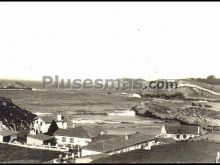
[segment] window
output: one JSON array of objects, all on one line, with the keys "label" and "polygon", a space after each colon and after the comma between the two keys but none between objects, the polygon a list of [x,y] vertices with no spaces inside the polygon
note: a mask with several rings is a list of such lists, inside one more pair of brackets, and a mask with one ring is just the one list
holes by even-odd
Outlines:
[{"label": "window", "polygon": [[40,125],[44,124],[42,123],[41,121]]},{"label": "window", "polygon": [[70,143],[74,143],[74,138],[70,138],[69,141],[70,139]]},{"label": "window", "polygon": [[185,140],[187,136],[185,135],[183,135],[183,137]]},{"label": "window", "polygon": [[180,137],[180,135],[175,136],[179,139]]},{"label": "window", "polygon": [[62,137],[62,142],[66,142],[66,137]]},{"label": "window", "polygon": [[42,131],[39,132],[42,134]]},{"label": "window", "polygon": [[35,122],[38,124],[38,121]]}]

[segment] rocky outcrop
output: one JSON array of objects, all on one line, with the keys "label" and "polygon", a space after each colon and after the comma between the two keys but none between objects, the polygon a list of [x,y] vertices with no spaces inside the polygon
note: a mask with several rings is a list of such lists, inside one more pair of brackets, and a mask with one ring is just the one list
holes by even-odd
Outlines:
[{"label": "rocky outcrop", "polygon": [[181,122],[179,123],[198,125],[202,126],[207,129],[211,126],[220,126],[220,112],[212,110],[213,109],[208,109],[205,107],[193,106],[189,105],[185,106],[184,104],[174,104],[170,102],[169,102],[148,101],[148,102],[143,103],[132,108],[135,111],[137,115],[140,115],[153,118],[157,118],[167,120],[173,120]]},{"label": "rocky outcrop", "polygon": [[31,124],[36,116],[36,115],[14,104],[13,103],[11,100],[3,97],[0,97],[0,122],[4,125],[11,130],[18,131],[22,131],[29,130]]},{"label": "rocky outcrop", "polygon": [[28,90],[32,90],[32,88],[28,87],[27,87],[23,84],[19,82],[11,82],[9,83],[0,83],[0,89],[19,89]]}]

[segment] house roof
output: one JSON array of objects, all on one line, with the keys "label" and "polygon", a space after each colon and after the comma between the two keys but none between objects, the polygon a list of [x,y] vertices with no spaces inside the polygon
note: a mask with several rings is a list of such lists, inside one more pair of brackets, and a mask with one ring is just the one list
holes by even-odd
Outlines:
[{"label": "house roof", "polygon": [[71,137],[88,138],[93,138],[97,136],[102,132],[100,131],[104,131],[99,127],[85,126],[81,126],[77,127],[68,129],[59,129],[53,134],[56,136],[64,136]]},{"label": "house roof", "polygon": [[[99,135],[92,140],[92,143],[99,142],[100,141],[107,140],[115,138],[122,137],[122,135],[114,135],[106,134],[102,134],[104,135]],[[124,136],[123,135],[123,137],[124,137]]]},{"label": "house roof", "polygon": [[4,130],[0,132],[0,135],[3,136],[8,136],[17,135],[19,133],[14,131],[8,130]]},{"label": "house roof", "polygon": [[176,126],[172,125],[166,125],[165,127],[167,135],[168,134],[199,134],[198,131],[198,127],[200,126],[185,125],[180,125]]},{"label": "house roof", "polygon": [[[100,152],[105,153],[116,151],[118,150],[139,144],[153,140],[153,138],[140,133],[136,133],[134,134],[128,136],[130,136],[128,140],[125,139],[125,136],[119,136],[108,139],[101,140],[96,142],[92,142],[88,145],[84,147],[83,148],[83,149]],[[102,134],[101,136],[103,136]]]},{"label": "house roof", "polygon": [[35,139],[42,140],[43,141],[52,139],[55,137],[43,134],[38,134],[36,135],[29,135],[28,137]]}]

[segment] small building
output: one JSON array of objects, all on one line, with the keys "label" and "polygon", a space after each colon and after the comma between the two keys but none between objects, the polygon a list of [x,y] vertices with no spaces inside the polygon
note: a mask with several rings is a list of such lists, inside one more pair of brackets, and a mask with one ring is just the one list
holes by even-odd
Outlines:
[{"label": "small building", "polygon": [[141,133],[137,133],[129,135],[128,134],[121,136],[123,135],[112,136],[114,135],[101,135],[96,139],[93,140],[89,145],[82,147],[81,154],[83,156],[93,155],[104,154],[112,155],[113,154],[117,154],[134,150],[139,149],[150,149],[151,147],[155,142],[154,138],[151,136],[147,136]]},{"label": "small building", "polygon": [[32,128],[30,132],[31,135],[33,135],[47,133],[53,122],[56,126],[54,127],[65,129],[67,129],[67,121],[65,121],[64,117],[62,115],[58,114],[57,117],[51,116],[37,116],[32,124]]},{"label": "small building", "polygon": [[4,131],[0,131],[0,142],[12,142],[12,141],[17,139],[18,132],[13,131],[9,130],[2,130]]},{"label": "small building", "polygon": [[56,143],[55,137],[43,134],[38,134],[36,135],[31,135],[27,136],[27,144],[30,145],[38,146],[47,145],[55,145]]},{"label": "small building", "polygon": [[76,145],[80,146],[84,146],[89,144],[92,140],[95,137],[99,135],[100,135],[103,130],[99,127],[95,126],[94,127],[90,126],[78,126],[78,127],[67,129],[58,129],[54,134],[55,137],[57,141],[58,145],[71,145],[76,146]]},{"label": "small building", "polygon": [[161,136],[165,138],[172,138],[177,141],[185,140],[197,137],[201,135],[202,134],[202,130],[201,130],[200,126],[187,125],[165,125],[167,126],[162,126],[161,131]]}]

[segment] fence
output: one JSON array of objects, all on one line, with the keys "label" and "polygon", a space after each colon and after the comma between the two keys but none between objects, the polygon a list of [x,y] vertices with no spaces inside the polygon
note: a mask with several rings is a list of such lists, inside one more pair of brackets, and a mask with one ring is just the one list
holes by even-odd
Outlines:
[{"label": "fence", "polygon": [[44,150],[57,151],[65,152],[69,151],[69,148],[68,147],[50,146],[52,145],[37,145],[39,146],[34,145],[30,145],[17,143],[12,143],[8,142],[10,143],[4,142],[0,142],[2,143],[16,146],[25,147],[25,148],[38,149]]}]

